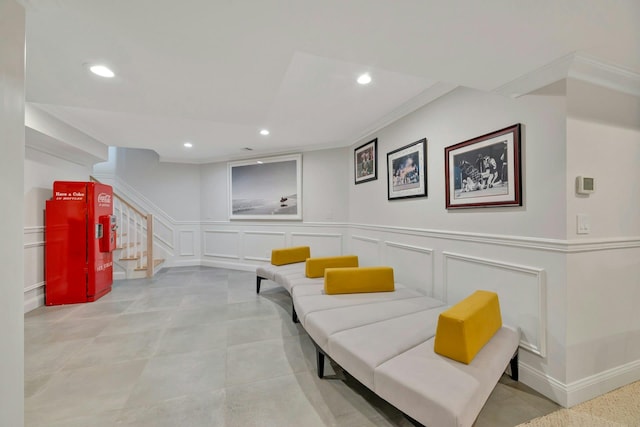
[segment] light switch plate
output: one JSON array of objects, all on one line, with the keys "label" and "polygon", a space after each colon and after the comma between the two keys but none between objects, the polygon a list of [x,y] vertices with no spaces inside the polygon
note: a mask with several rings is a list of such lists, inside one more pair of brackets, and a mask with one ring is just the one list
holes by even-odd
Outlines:
[{"label": "light switch plate", "polygon": [[590,229],[590,222],[589,215],[585,214],[578,214],[577,217],[577,234],[589,234],[591,230]]}]

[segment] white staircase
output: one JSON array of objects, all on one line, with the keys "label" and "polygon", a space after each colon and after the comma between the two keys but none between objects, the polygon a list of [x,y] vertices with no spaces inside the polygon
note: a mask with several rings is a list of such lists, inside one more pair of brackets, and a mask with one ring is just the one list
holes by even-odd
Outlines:
[{"label": "white staircase", "polygon": [[[117,232],[117,246],[113,256],[114,268],[114,277],[130,279],[143,278],[150,278],[160,269],[165,260],[160,258],[154,258],[153,217],[151,213],[146,214],[114,192],[113,196],[114,204],[114,213],[118,227]],[[92,177],[94,181],[99,182],[98,180]]]}]

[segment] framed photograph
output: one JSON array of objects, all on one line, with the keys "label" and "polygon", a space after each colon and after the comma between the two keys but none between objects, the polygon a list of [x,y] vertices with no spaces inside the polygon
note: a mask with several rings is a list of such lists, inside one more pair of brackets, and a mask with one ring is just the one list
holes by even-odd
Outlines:
[{"label": "framed photograph", "polygon": [[228,163],[229,201],[229,219],[258,220],[302,220],[302,154],[233,162]]},{"label": "framed photograph", "polygon": [[445,165],[446,209],[483,207],[522,206],[520,150],[520,140],[521,124],[516,124],[506,128],[445,148]]},{"label": "framed photograph", "polygon": [[426,150],[427,140],[425,138],[391,152],[387,153],[388,200],[427,196],[427,185]]},{"label": "framed photograph", "polygon": [[355,184],[359,184],[377,179],[377,138],[359,147],[354,150],[354,164]]}]

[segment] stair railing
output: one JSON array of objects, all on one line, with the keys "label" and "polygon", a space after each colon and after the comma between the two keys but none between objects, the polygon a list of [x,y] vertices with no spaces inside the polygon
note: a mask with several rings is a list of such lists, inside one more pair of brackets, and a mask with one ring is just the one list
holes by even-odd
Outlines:
[{"label": "stair railing", "polygon": [[[114,205],[114,213],[118,225],[117,246],[120,251],[120,260],[136,261],[135,270],[140,271],[146,271],[146,277],[151,278],[154,274],[154,269],[155,265],[153,255],[153,215],[144,213],[115,193],[113,193]],[[90,177],[93,182],[100,182],[96,178]]]}]

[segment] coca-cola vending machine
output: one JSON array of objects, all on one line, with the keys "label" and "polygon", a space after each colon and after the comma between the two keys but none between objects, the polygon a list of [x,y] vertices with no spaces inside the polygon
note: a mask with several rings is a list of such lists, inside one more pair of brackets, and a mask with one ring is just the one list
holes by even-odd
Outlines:
[{"label": "coca-cola vending machine", "polygon": [[45,259],[45,305],[56,305],[89,302],[94,301],[111,291],[113,279],[113,252],[116,247],[116,219],[113,213],[113,194],[111,186],[93,182],[79,182],[57,181],[53,183],[53,198],[46,202],[45,225],[46,254]]}]

